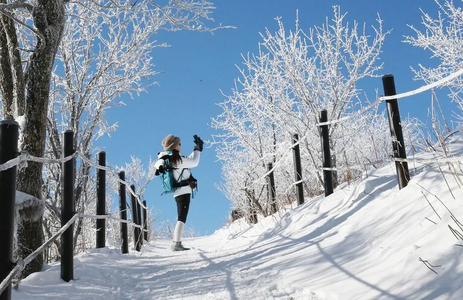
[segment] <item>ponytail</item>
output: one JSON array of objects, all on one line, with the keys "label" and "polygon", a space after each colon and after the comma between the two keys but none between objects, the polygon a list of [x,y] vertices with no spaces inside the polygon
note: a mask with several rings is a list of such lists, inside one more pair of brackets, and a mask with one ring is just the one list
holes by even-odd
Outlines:
[{"label": "ponytail", "polygon": [[171,164],[174,168],[178,165],[182,163],[182,159],[180,155],[180,152],[174,149],[173,151],[172,149],[172,154],[170,159],[171,163]]}]

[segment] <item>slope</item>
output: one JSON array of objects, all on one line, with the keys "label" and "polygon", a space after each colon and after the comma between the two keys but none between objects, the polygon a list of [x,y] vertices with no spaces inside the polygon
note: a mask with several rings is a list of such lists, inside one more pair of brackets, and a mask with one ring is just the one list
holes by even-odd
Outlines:
[{"label": "slope", "polygon": [[[118,249],[93,250],[75,257],[75,280],[65,283],[59,279],[60,265],[53,264],[23,280],[12,294],[14,299],[242,299],[463,299],[461,280],[463,273],[463,241],[456,239],[448,225],[462,233],[452,216],[463,221],[463,192],[459,185],[461,179],[453,174],[446,163],[429,163],[425,165],[409,164],[414,176],[407,187],[398,191],[394,164],[370,172],[362,181],[341,187],[331,196],[308,199],[305,204],[260,220],[258,224],[251,226],[240,220],[221,228],[212,235],[186,240],[185,245],[194,248],[188,252],[175,253],[169,252],[170,240],[155,240],[144,247],[142,252],[123,256]],[[463,143],[459,136],[451,140],[450,148],[453,154],[461,155]],[[420,158],[429,158],[440,153],[419,155]]]}]

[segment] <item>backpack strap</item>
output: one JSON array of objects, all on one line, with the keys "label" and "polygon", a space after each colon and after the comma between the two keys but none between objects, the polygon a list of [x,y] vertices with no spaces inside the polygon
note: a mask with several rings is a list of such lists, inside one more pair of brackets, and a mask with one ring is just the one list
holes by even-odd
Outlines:
[{"label": "backpack strap", "polygon": [[[174,187],[178,188],[189,185],[187,181],[188,180],[184,180],[178,181],[178,182],[174,180],[175,181],[174,186]],[[179,179],[181,179],[184,171],[185,170],[187,169],[185,167],[181,172],[179,176]],[[173,169],[175,169],[174,167]]]}]

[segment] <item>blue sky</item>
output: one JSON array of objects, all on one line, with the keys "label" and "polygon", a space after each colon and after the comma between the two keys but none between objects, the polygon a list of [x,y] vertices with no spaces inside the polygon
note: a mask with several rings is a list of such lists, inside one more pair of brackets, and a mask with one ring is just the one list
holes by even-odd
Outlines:
[{"label": "blue sky", "polygon": [[[229,94],[239,74],[236,66],[242,63],[241,54],[256,53],[261,39],[259,34],[267,28],[273,32],[278,28],[274,17],[281,17],[287,29],[293,29],[297,8],[301,28],[306,31],[315,25],[321,25],[327,16],[331,18],[333,14],[332,5],[340,5],[342,12],[348,12],[347,20],[374,25],[378,12],[383,20],[384,30],[393,29],[384,45],[382,59],[384,63],[383,74],[391,73],[395,76],[397,93],[403,92],[420,87],[423,83],[414,81],[410,66],[416,67],[420,63],[431,65],[430,53],[403,43],[403,35],[414,35],[407,23],[420,27],[421,17],[420,7],[428,12],[437,12],[437,5],[432,0],[394,0],[382,1],[360,0],[353,1],[271,0],[221,0],[214,3],[217,8],[213,16],[216,22],[237,27],[218,31],[214,34],[191,32],[161,33],[156,36],[159,42],[167,42],[172,47],[155,49],[153,55],[157,70],[162,73],[155,78],[160,84],[150,88],[148,92],[133,100],[124,98],[127,106],[115,108],[108,112],[109,122],[118,122],[120,128],[109,138],[102,138],[98,144],[103,146],[107,154],[108,164],[121,166],[130,161],[130,155],[138,156],[147,167],[150,156],[154,159],[162,149],[160,142],[169,133],[182,137],[182,153],[188,155],[194,146],[192,136],[196,134],[208,141],[215,132],[210,126],[211,118],[221,113],[216,104],[225,100],[220,91]],[[210,234],[224,225],[228,217],[231,203],[214,187],[221,181],[221,165],[216,160],[214,148],[203,150],[200,165],[192,172],[199,181],[199,190],[192,202],[186,226],[192,226],[202,234]],[[172,195],[162,196],[160,179],[155,179],[149,186],[145,196],[149,206],[159,211],[158,220],[176,220],[176,207]],[[404,99],[399,102],[401,114],[420,117],[424,122],[430,101],[430,93]],[[382,84],[380,78],[371,81],[365,90],[372,101],[377,88],[382,95]],[[440,98],[449,118],[452,105],[444,105],[449,101]]]}]

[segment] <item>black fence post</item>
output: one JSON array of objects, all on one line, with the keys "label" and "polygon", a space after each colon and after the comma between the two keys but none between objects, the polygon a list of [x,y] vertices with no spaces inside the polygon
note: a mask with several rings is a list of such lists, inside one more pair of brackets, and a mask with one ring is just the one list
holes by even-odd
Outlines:
[{"label": "black fence post", "polygon": [[[0,210],[0,282],[6,278],[13,268],[13,246],[15,205],[16,179],[17,167],[16,166],[0,172],[0,191],[2,208]],[[17,151],[19,132],[19,125],[16,121],[10,120],[0,121],[0,165],[16,157],[18,150]],[[0,295],[1,300],[11,300],[11,283]]]},{"label": "black fence post", "polygon": [[[97,185],[97,199],[96,214],[101,216],[106,215],[106,171],[98,168]],[[96,219],[96,248],[104,248],[105,244],[106,220],[104,219]],[[106,167],[106,154],[103,150],[98,155],[98,165],[102,167]]]},{"label": "black fence post", "polygon": [[148,227],[147,210],[147,205],[145,199],[143,202],[144,207],[143,210],[143,224],[144,236],[144,240],[148,242]]},{"label": "black fence post", "polygon": [[[295,178],[296,182],[299,182],[296,184],[297,200],[297,204],[300,205],[304,203],[303,191],[302,176],[302,171],[300,155],[300,148],[299,144],[298,144],[293,147],[293,157],[295,173]],[[293,137],[293,144],[295,144],[299,141],[299,137],[298,134],[294,134]]]},{"label": "black fence post", "polygon": [[[136,198],[132,193],[131,196],[131,203],[132,213],[131,211],[132,222],[137,225],[138,225],[138,211],[137,213],[138,207],[138,202]],[[140,230],[138,227],[134,227],[134,247],[136,251],[140,251],[140,246],[139,242],[140,234]],[[131,184],[131,188],[133,192],[134,194],[135,192],[135,186]]]},{"label": "black fence post", "polygon": [[138,235],[137,239],[140,249],[143,244],[143,228],[142,215],[141,210],[142,212],[142,207],[139,201],[139,200],[136,199],[137,205],[137,225],[141,226],[140,227],[138,230],[139,237]]},{"label": "black fence post", "polygon": [[[253,204],[250,197],[249,199],[248,197],[248,203],[250,210],[249,216],[248,217],[248,221],[252,224],[257,224],[258,222],[257,214],[255,208],[254,210]],[[247,193],[248,193],[247,189],[246,192]]]},{"label": "black fence post", "polygon": [[[74,202],[75,169],[74,171],[75,161],[75,157],[62,164],[62,192],[61,215],[61,226],[66,225],[71,220],[75,213]],[[73,279],[73,252],[74,248],[73,241],[73,223],[61,236],[61,277],[64,281],[68,282]],[[68,157],[74,154],[74,133],[70,130],[66,130],[63,135],[63,157]]]},{"label": "black fence post", "polygon": [[[273,214],[277,212],[276,204],[275,189],[274,173],[273,171],[269,173],[267,177],[268,183],[268,190],[270,198],[271,204],[271,214]],[[268,172],[273,169],[273,165],[272,163],[268,163],[267,168],[267,172]]]},{"label": "black fence post", "polygon": [[[321,131],[321,135],[323,155],[323,170],[324,182],[325,196],[328,196],[333,193],[333,181],[332,170],[326,170],[332,168],[332,163],[330,151],[329,138],[329,129],[327,124],[320,126]],[[326,109],[323,109],[320,114],[320,123],[328,122],[327,111]]]},{"label": "black fence post", "polygon": [[[121,182],[119,188],[119,196],[120,200],[119,203],[120,215],[120,219],[127,221],[127,215],[126,192],[126,188],[125,184]],[[123,222],[121,222],[121,251],[124,255],[125,254],[129,253],[128,246],[128,238],[127,223]],[[119,172],[119,178],[121,181],[125,181],[125,173],[126,172],[123,171]]]},{"label": "black fence post", "polygon": [[[393,153],[394,158],[406,159],[406,153],[402,129],[398,103],[397,99],[390,100],[386,100],[386,105],[388,113],[388,117],[391,135],[392,139]],[[407,186],[410,179],[409,171],[407,162],[395,162],[398,181],[399,185],[399,190]],[[396,95],[396,91],[395,87],[394,78],[392,74],[387,74],[382,77],[382,79],[385,96],[391,96]]]}]

